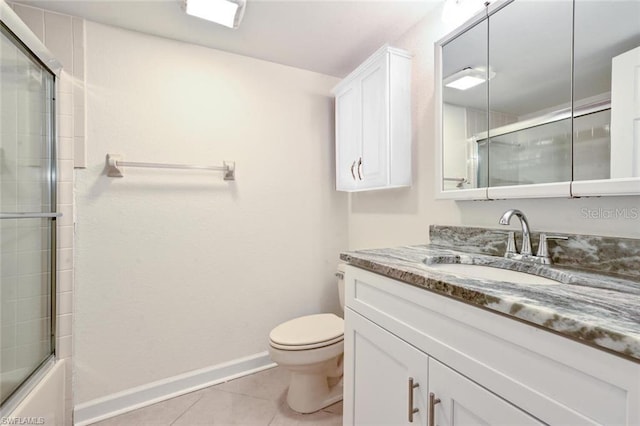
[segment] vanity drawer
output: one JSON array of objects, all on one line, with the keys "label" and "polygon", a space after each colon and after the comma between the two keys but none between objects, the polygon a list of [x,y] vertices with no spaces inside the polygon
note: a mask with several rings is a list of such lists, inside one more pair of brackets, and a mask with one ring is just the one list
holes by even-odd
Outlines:
[{"label": "vanity drawer", "polygon": [[355,311],[436,359],[548,424],[640,424],[640,365],[539,328],[442,295],[354,267],[348,266],[345,278],[345,298],[347,308]]}]

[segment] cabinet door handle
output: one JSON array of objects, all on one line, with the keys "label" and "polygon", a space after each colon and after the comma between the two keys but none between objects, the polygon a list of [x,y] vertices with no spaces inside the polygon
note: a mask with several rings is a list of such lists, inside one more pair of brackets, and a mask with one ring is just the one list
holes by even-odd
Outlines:
[{"label": "cabinet door handle", "polygon": [[430,393],[429,396],[429,405],[428,422],[428,426],[434,426],[435,424],[435,405],[436,405],[442,401],[438,398],[436,398],[434,393]]},{"label": "cabinet door handle", "polygon": [[351,168],[350,168],[353,179],[354,180],[356,180],[355,171],[354,173],[354,168],[356,164],[356,163],[355,159],[352,164]]},{"label": "cabinet door handle", "polygon": [[413,392],[415,388],[419,387],[419,383],[414,383],[413,377],[410,377],[408,383],[408,421],[412,424],[414,414],[420,410],[413,407],[414,403],[414,399]]},{"label": "cabinet door handle", "polygon": [[360,157],[358,161],[358,176],[360,180],[363,180],[362,173],[362,157]]}]

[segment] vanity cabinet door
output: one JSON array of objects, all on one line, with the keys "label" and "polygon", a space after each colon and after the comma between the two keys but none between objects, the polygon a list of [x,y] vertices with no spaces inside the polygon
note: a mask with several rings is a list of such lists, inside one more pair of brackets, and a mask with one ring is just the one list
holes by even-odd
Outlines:
[{"label": "vanity cabinet door", "polygon": [[432,358],[429,358],[429,391],[433,396],[429,395],[429,404],[434,412],[435,424],[439,426],[498,425],[545,425],[543,423],[494,394]]},{"label": "vanity cabinet door", "polygon": [[[349,425],[427,425],[426,403],[428,394],[427,383],[428,359],[427,355],[351,310],[346,308],[345,315],[344,424]],[[417,409],[410,423],[410,408]],[[410,389],[411,378],[415,387]]]}]

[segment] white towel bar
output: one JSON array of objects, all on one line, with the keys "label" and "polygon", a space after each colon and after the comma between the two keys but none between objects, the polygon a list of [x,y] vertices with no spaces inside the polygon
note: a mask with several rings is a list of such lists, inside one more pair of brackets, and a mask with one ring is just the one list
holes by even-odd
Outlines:
[{"label": "white towel bar", "polygon": [[122,160],[122,155],[116,154],[107,154],[107,175],[110,177],[124,177],[123,167],[161,168],[174,169],[208,170],[217,171],[223,171],[224,173],[223,180],[235,180],[235,162],[231,161],[224,161],[222,166],[211,166],[199,165],[177,164],[156,163],[138,162],[130,162]]}]

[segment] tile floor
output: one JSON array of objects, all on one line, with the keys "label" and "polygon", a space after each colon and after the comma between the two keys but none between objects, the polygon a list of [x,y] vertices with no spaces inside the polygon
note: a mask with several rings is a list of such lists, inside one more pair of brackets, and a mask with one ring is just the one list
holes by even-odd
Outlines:
[{"label": "tile floor", "polygon": [[342,401],[315,413],[304,415],[292,411],[286,403],[286,393],[288,385],[289,372],[277,367],[194,392],[96,423],[93,426],[171,426],[224,425],[255,425],[267,426],[294,425],[335,426],[342,425]]}]

